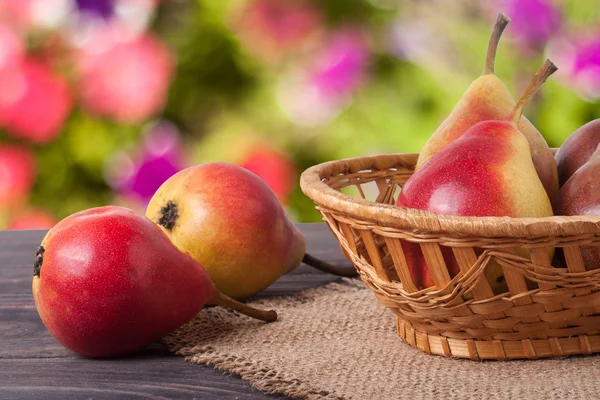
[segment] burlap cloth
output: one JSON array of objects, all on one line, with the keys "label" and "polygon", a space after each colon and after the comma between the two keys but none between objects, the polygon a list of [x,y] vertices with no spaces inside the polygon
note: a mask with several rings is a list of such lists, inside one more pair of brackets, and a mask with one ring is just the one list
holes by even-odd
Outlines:
[{"label": "burlap cloth", "polygon": [[256,306],[277,309],[280,319],[271,325],[257,322],[233,312],[217,308],[208,309],[165,340],[170,348],[191,362],[213,366],[220,370],[240,375],[244,381],[265,392],[284,394],[296,398],[323,399],[555,399],[600,399],[600,356],[589,356],[554,359],[501,362],[497,361],[479,362],[427,355],[402,342],[395,332],[393,314],[378,304],[373,293],[358,280],[346,280],[292,296],[253,301]]}]

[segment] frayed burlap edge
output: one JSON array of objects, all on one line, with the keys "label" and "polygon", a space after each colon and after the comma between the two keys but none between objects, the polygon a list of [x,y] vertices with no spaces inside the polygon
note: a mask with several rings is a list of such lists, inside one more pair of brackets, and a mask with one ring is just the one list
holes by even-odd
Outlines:
[{"label": "frayed burlap edge", "polygon": [[205,348],[191,347],[193,348],[182,349],[174,354],[185,356],[186,361],[198,364],[212,366],[219,371],[239,375],[243,381],[249,384],[253,387],[267,394],[283,394],[295,399],[311,399],[343,400],[344,398],[333,393],[324,391],[318,392],[311,389],[308,385],[301,381],[293,378],[284,373],[271,369],[261,363],[247,360],[241,357],[229,356],[221,354],[210,348]]},{"label": "frayed burlap edge", "polygon": [[[175,334],[163,339],[167,347],[177,355],[184,356],[187,362],[214,367],[217,371],[239,375],[242,380],[258,390],[268,394],[283,394],[295,399],[323,400],[341,400],[345,398],[332,391],[316,391],[304,382],[274,369],[259,362],[248,360],[243,357],[223,354],[210,346],[182,346],[182,343]],[[358,279],[343,278],[338,282],[333,282],[321,287],[308,289],[293,295],[256,300],[250,304],[257,307],[272,306],[273,303],[300,305],[305,302],[311,300],[322,291],[357,289],[364,288],[364,284]],[[236,314],[242,318],[246,317],[230,310],[212,308],[204,311],[217,319],[221,319],[230,314]]]}]

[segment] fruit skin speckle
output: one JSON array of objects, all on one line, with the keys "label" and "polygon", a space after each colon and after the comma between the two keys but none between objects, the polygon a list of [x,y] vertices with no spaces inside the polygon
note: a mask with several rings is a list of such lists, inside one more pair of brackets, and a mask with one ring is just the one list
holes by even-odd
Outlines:
[{"label": "fruit skin speckle", "polygon": [[152,221],[126,208],[110,206],[86,210],[67,217],[50,230],[42,242],[44,250],[38,276],[33,276],[32,289],[38,312],[48,330],[62,345],[82,355],[103,357],[130,353],[159,339],[193,318],[215,294],[215,289],[206,272],[195,260],[178,250]]},{"label": "fruit skin speckle", "polygon": [[[160,187],[151,200],[146,211],[146,216],[158,224],[175,245],[182,251],[188,253],[206,268],[217,288],[226,295],[240,300],[254,295],[270,285],[282,275],[299,266],[306,252],[306,242],[301,232],[292,222],[274,193],[262,179],[247,169],[230,163],[214,162],[197,165],[184,169],[171,177]],[[176,207],[176,221],[164,213],[175,214]]]},{"label": "fruit skin speckle", "polygon": [[[431,158],[406,181],[395,205],[429,211],[439,214],[463,216],[482,216],[539,217],[552,215],[550,202],[535,170],[527,140],[523,134],[508,121],[486,121],[474,125],[457,140]],[[435,286],[418,244],[403,241],[402,245],[413,280],[418,288]],[[442,254],[451,277],[456,276],[460,269],[450,248],[442,247]],[[492,264],[486,271],[486,275],[494,282],[492,285],[503,283],[495,280],[501,275],[501,267]]]}]

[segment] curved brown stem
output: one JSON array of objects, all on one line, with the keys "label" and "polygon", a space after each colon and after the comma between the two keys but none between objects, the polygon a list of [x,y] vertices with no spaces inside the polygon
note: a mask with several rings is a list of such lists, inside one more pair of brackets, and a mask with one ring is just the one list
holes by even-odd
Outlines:
[{"label": "curved brown stem", "polygon": [[214,298],[211,300],[210,304],[217,305],[225,308],[229,308],[239,312],[253,318],[267,322],[272,322],[276,321],[278,317],[276,312],[273,310],[263,310],[257,309],[248,305],[237,301],[217,291]]},{"label": "curved brown stem", "polygon": [[359,276],[355,270],[345,270],[335,266],[317,258],[306,253],[303,258],[302,262],[306,264],[323,272],[338,276],[345,277],[354,277]]},{"label": "curved brown stem", "polygon": [[483,73],[483,75],[490,74],[494,74],[496,54],[499,42],[503,32],[510,21],[510,18],[503,13],[499,13],[490,38],[488,45]]},{"label": "curved brown stem", "polygon": [[511,122],[516,124],[522,116],[525,107],[537,92],[549,76],[556,72],[558,68],[553,63],[548,58],[532,79],[521,98],[520,99],[513,109],[508,119]]}]

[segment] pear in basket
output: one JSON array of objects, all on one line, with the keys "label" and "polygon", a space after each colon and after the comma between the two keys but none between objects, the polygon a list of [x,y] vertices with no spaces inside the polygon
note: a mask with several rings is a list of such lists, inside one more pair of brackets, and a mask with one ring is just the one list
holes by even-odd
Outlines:
[{"label": "pear in basket", "polygon": [[[510,20],[505,14],[499,14],[490,39],[487,51],[484,69],[481,76],[474,80],[450,114],[428,140],[421,151],[417,162],[416,169],[421,168],[427,160],[463,135],[468,129],[477,123],[488,120],[500,120],[505,118],[516,104],[505,85],[494,73],[495,56],[501,35]],[[517,127],[527,139],[535,168],[549,196],[551,197],[558,191],[558,176],[556,164],[552,153],[544,138],[531,122],[523,116],[517,123]]]},{"label": "pear in basket", "polygon": [[587,123],[579,128],[568,137],[557,152],[555,156],[559,173],[560,185],[564,185],[573,174],[588,161],[600,143],[600,118]]},{"label": "pear in basket", "polygon": [[[458,139],[433,156],[407,180],[395,205],[430,211],[439,214],[466,216],[544,217],[553,215],[550,200],[536,172],[528,141],[517,127],[524,108],[543,83],[557,68],[548,59],[537,73],[522,97],[506,119],[480,122],[470,128]],[[416,286],[428,287],[434,284],[419,248],[413,243],[403,242],[403,246]],[[495,263],[486,267],[486,275],[495,293],[503,292],[505,283],[501,267]],[[459,268],[449,247],[442,247],[446,264],[452,277],[458,273]]]},{"label": "pear in basket", "polygon": [[[600,144],[596,150],[586,163],[573,174],[562,187],[554,201],[554,207],[557,215],[589,215],[600,216],[600,180],[597,178],[600,173]],[[600,247],[586,246],[581,246],[583,260],[587,270],[596,269],[600,269]]]}]

